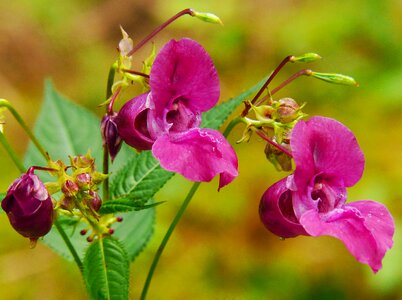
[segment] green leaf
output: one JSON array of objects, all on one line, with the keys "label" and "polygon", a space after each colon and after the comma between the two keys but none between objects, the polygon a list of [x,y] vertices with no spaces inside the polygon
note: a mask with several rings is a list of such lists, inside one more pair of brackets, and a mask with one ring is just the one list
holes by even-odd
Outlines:
[{"label": "green leaf", "polygon": [[103,204],[101,211],[103,213],[107,213],[119,211],[125,211],[134,210],[142,206],[153,197],[174,174],[161,168],[158,161],[153,156],[151,151],[144,151],[130,160],[125,166],[115,173],[110,188],[111,196],[115,200],[111,200]]},{"label": "green leaf", "polygon": [[[0,193],[0,199],[1,201],[0,202],[5,198],[6,194],[7,193]],[[0,212],[4,212],[3,211],[1,207],[0,205]]]},{"label": "green leaf", "polygon": [[138,211],[151,208],[156,206],[165,202],[165,201],[158,202],[154,203],[146,204],[142,201],[139,201],[132,198],[127,197],[123,197],[106,202],[102,207],[101,212],[104,214],[114,213],[119,212]]},{"label": "green leaf", "polygon": [[117,223],[113,226],[115,230],[114,236],[122,242],[126,249],[130,260],[134,260],[139,253],[144,249],[151,237],[153,233],[153,228],[155,221],[155,208],[151,208],[140,211],[136,211],[127,213],[121,213],[117,215],[123,217],[123,222]]},{"label": "green leaf", "polygon": [[[57,92],[51,83],[47,82],[45,88],[45,99],[33,131],[54,160],[60,159],[69,164],[68,155],[85,154],[90,147],[98,166],[102,166],[102,143],[100,135],[100,121],[95,115],[83,108],[71,102]],[[129,242],[122,240],[123,244],[131,248],[127,248],[130,258],[136,256],[145,246],[152,234],[155,215],[154,207],[143,211],[124,214],[124,222],[113,225],[116,238],[128,238]],[[72,243],[81,259],[83,259],[85,250],[88,246],[86,239],[78,233],[81,229],[85,229],[87,225],[81,222],[77,224],[76,228],[61,218],[63,229],[70,238]],[[65,258],[73,260],[71,254],[54,226],[51,231],[43,238],[43,242]],[[112,173],[111,177],[112,181],[115,171],[122,168],[136,153],[124,145],[110,168]],[[24,160],[26,167],[35,165],[44,166],[46,163],[34,146],[30,144]],[[44,181],[55,180],[45,172],[35,172]]]},{"label": "green leaf", "polygon": [[128,299],[129,289],[129,260],[126,252],[121,244],[115,239],[111,237],[105,237],[97,240],[92,243],[87,250],[83,264],[83,274],[88,293],[91,299],[111,299],[109,300],[119,299],[123,300]]},{"label": "green leaf", "polygon": [[254,86],[235,97],[230,99],[229,100],[218,105],[206,112],[202,116],[202,122],[201,127],[206,128],[219,129],[225,121],[231,114],[242,102],[246,100],[257,91],[262,87],[266,80],[266,78],[264,78]]}]

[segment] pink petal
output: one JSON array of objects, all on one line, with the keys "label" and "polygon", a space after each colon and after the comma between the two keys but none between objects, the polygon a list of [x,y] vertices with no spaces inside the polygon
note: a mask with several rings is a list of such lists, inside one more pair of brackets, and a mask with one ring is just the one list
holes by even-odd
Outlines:
[{"label": "pink petal", "polygon": [[147,119],[147,115],[149,111],[147,104],[147,98],[150,93],[144,93],[127,102],[120,110],[115,120],[118,130],[120,137],[129,145],[139,150],[150,150],[154,141],[150,136],[148,130]]},{"label": "pink petal", "polygon": [[287,177],[270,186],[262,197],[259,208],[260,217],[262,222],[269,231],[278,236],[285,238],[295,237],[299,235],[308,235],[304,229],[299,223],[293,211],[292,198],[292,193],[286,186]]},{"label": "pink petal", "polygon": [[292,153],[297,167],[295,172],[294,179],[297,186],[305,186],[314,174],[321,173],[332,175],[343,181],[345,187],[352,186],[361,178],[364,168],[364,156],[353,134],[349,129],[339,122],[333,119],[317,116],[307,121],[299,121],[295,126],[292,131],[291,141]]},{"label": "pink petal", "polygon": [[[381,241],[385,237],[380,234],[371,226],[373,221],[367,221],[367,214],[361,213],[359,209],[353,206],[345,205],[341,208],[337,208],[326,214],[321,214],[313,210],[307,211],[299,220],[305,229],[307,233],[313,236],[320,236],[324,235],[336,237],[342,241],[350,252],[359,262],[368,264],[375,273],[382,267],[382,260],[385,254],[384,244],[389,245],[388,241],[388,237]],[[382,222],[387,222],[389,218],[385,217]],[[365,206],[364,203],[359,205]]]},{"label": "pink petal", "polygon": [[365,226],[369,229],[376,240],[379,251],[379,253],[383,253],[385,256],[385,252],[393,246],[393,242],[392,238],[394,234],[395,228],[395,224],[393,219],[390,213],[386,207],[382,204],[374,201],[368,200],[358,201],[349,203],[348,206],[354,207],[360,211],[365,220]]},{"label": "pink petal", "polygon": [[186,104],[193,112],[203,112],[208,110],[216,104],[219,98],[220,91],[218,75],[211,58],[201,45],[190,39],[182,39],[178,41],[172,40],[165,45],[160,51],[155,60],[150,73],[150,85],[155,106],[156,114],[162,117],[166,112],[171,110],[172,103],[179,98],[186,102]]},{"label": "pink petal", "polygon": [[159,160],[162,167],[170,171],[177,172],[181,174],[189,180],[199,182],[209,182],[216,174],[221,174],[219,188],[223,187],[232,181],[238,174],[238,164],[237,157],[232,147],[226,140],[220,132],[210,129],[203,129],[195,128],[186,132],[175,135],[164,135],[157,139],[152,148],[153,155]]}]

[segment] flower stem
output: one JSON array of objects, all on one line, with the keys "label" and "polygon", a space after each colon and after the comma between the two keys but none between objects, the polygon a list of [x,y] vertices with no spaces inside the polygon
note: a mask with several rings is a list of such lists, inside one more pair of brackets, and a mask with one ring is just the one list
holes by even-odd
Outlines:
[{"label": "flower stem", "polygon": [[176,226],[180,220],[187,207],[201,183],[199,182],[195,182],[187,195],[175,217],[168,229],[155,255],[149,271],[142,291],[140,298],[142,300],[146,299],[147,292],[157,265],[165,247]]},{"label": "flower stem", "polygon": [[17,155],[11,145],[9,144],[4,135],[1,131],[0,134],[0,142],[3,146],[13,161],[14,163],[21,173],[24,173],[26,170],[24,166],[19,159]]},{"label": "flower stem", "polygon": [[127,55],[127,56],[131,56],[132,55],[139,49],[149,41],[157,34],[174,21],[180,17],[187,14],[193,16],[194,12],[192,9],[188,8],[181,11],[169,19],[161,25],[155,29],[146,37],[134,47],[133,48]]},{"label": "flower stem", "polygon": [[290,83],[299,77],[304,75],[309,76],[311,76],[312,72],[310,69],[303,69],[298,72],[294,74],[290,77],[284,81],[278,86],[271,91],[271,95],[275,94],[277,92]]},{"label": "flower stem", "polygon": [[[251,104],[254,104],[259,98],[263,92],[267,87],[269,84],[276,76],[283,67],[289,62],[291,62],[294,57],[293,55],[288,55],[290,56],[285,57],[282,61],[275,69],[270,75],[267,80],[258,92],[251,101]],[[251,107],[246,107],[246,109],[242,112],[241,116],[243,116],[243,117],[247,115],[250,108]]]},{"label": "flower stem", "polygon": [[78,254],[75,249],[67,235],[64,230],[60,224],[58,220],[57,219],[54,223],[55,226],[61,236],[67,247],[70,251],[81,273],[82,273],[83,269],[83,265],[80,258],[79,258]]},{"label": "flower stem", "polygon": [[0,99],[0,107],[4,107],[8,109],[30,138],[31,140],[42,155],[46,160],[47,161],[51,161],[49,154],[47,152],[39,142],[22,118],[18,113],[13,107],[10,102],[5,99]]},{"label": "flower stem", "polygon": [[223,133],[223,135],[224,135],[226,139],[227,137],[235,126],[240,123],[244,121],[245,120],[241,117],[237,117],[232,120],[231,121],[226,128]]}]

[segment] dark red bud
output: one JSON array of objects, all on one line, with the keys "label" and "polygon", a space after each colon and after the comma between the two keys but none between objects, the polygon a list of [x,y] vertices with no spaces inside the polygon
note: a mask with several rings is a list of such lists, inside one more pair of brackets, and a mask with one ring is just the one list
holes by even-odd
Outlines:
[{"label": "dark red bud", "polygon": [[47,234],[51,229],[53,222],[53,204],[50,196],[44,185],[38,177],[30,170],[12,183],[8,190],[6,195],[1,204],[3,210],[7,213],[10,223],[15,230],[23,236],[34,240]]},{"label": "dark red bud", "polygon": [[90,198],[91,199],[87,200],[88,205],[95,211],[99,211],[100,208],[102,204],[101,198],[99,196],[97,192],[93,191],[89,191],[89,194]]},{"label": "dark red bud", "polygon": [[65,196],[69,197],[73,197],[78,194],[79,189],[78,185],[74,182],[71,180],[66,180],[61,189]]},{"label": "dark red bud", "polygon": [[116,217],[116,221],[118,222],[122,222],[123,221],[123,217]]},{"label": "dark red bud", "polygon": [[93,241],[93,237],[92,236],[88,236],[86,240],[88,241],[86,242],[90,242],[89,243]]},{"label": "dark red bud", "polygon": [[110,228],[109,229],[108,231],[111,236],[114,232],[114,229]]},{"label": "dark red bud", "polygon": [[86,229],[82,229],[80,232],[80,236],[81,234],[82,236],[86,235],[87,231]]},{"label": "dark red bud", "polygon": [[118,153],[120,149],[122,144],[122,140],[120,136],[119,135],[117,127],[115,120],[117,116],[117,113],[113,113],[113,115],[110,115],[106,114],[103,118],[101,124],[101,131],[103,143],[103,145],[106,145],[112,160],[113,161]]}]

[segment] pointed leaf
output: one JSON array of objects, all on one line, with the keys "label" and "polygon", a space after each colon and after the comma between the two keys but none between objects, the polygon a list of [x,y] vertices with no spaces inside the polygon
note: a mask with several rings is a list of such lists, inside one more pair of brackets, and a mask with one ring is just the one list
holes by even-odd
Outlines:
[{"label": "pointed leaf", "polygon": [[262,87],[267,78],[265,78],[252,87],[239,95],[224,102],[216,106],[210,110],[202,114],[202,122],[201,127],[215,129],[219,129],[225,121],[236,108],[244,101],[250,98],[258,89]]},{"label": "pointed leaf", "polygon": [[128,299],[129,275],[129,260],[126,252],[122,245],[115,239],[110,237],[105,237],[97,240],[92,243],[87,250],[83,264],[83,274],[88,293],[91,299],[122,299],[120,300]]},{"label": "pointed leaf", "polygon": [[[104,213],[114,211],[120,206],[125,210],[122,211],[132,210],[144,205],[149,200],[153,197],[174,174],[161,168],[158,161],[153,156],[151,151],[144,151],[130,160],[125,166],[114,174],[110,189],[111,195],[115,200],[111,200],[104,204],[100,211]],[[126,198],[123,202],[122,198]],[[124,209],[121,205],[124,204]]]}]

